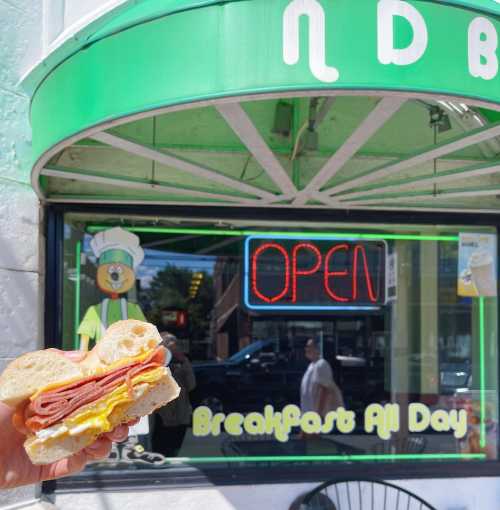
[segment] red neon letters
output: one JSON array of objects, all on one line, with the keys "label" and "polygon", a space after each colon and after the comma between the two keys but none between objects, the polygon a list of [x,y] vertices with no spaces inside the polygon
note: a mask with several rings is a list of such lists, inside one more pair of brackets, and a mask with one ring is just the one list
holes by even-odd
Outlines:
[{"label": "red neon letters", "polygon": [[[381,297],[382,284],[380,270],[373,276],[370,269],[369,252],[373,256],[374,251],[359,243],[342,242],[342,243],[298,241],[294,244],[289,241],[284,245],[274,241],[264,243],[251,252],[250,269],[251,289],[252,295],[267,304],[276,304],[280,301],[284,304],[304,304],[305,300],[316,303],[321,302],[337,304],[376,303]],[[376,251],[378,269],[383,268],[383,257]],[[299,294],[300,286],[307,297],[300,299]]]},{"label": "red neon letters", "polygon": [[[341,271],[330,271],[328,267],[331,267],[330,261],[335,253],[342,250],[347,251],[350,247],[346,244],[340,244],[330,249],[327,254],[325,259],[324,280],[324,289],[331,299],[337,302],[348,302],[352,299],[349,297],[343,297],[338,295],[331,289],[330,284],[330,277],[336,276],[340,277],[344,277],[348,276],[348,269]],[[353,287],[357,278],[353,277]],[[354,276],[356,273],[354,270]]]},{"label": "red neon letters", "polygon": [[[321,266],[322,260],[322,256],[320,250],[314,245],[310,243],[299,243],[293,248],[292,253],[292,303],[297,303],[297,276],[304,276],[311,275],[317,272]],[[298,252],[303,249],[307,249],[314,253],[316,257],[316,263],[311,269],[299,271],[297,267],[297,258]]]},{"label": "red neon letters", "polygon": [[[358,245],[354,247],[353,268],[353,274],[357,276],[358,268],[357,266],[358,262],[358,255],[361,251],[363,258],[363,265],[367,288],[370,301],[375,302],[377,301],[377,297],[373,290],[371,278],[369,271],[366,251],[362,245]],[[358,295],[358,282],[357,278],[353,278],[352,283],[352,299],[355,301]]]},{"label": "red neon letters", "polygon": [[[289,287],[290,260],[288,253],[284,247],[276,243],[265,243],[255,251],[252,257],[252,289],[255,295],[267,303],[274,303],[280,300],[288,293]],[[273,297],[269,297],[260,292],[257,286],[257,265],[259,256],[264,252],[271,249],[279,251],[284,256],[285,278],[285,282],[283,290],[277,295]]]}]

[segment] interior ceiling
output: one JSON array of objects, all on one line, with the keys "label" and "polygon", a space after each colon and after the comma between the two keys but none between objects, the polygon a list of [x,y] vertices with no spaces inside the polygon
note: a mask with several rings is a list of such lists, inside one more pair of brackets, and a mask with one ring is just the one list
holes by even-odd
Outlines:
[{"label": "interior ceiling", "polygon": [[130,122],[84,139],[62,150],[42,170],[41,185],[48,201],[158,202],[172,204],[304,207],[448,210],[464,210],[494,212],[500,210],[500,126],[498,113],[477,109],[456,101],[408,100],[397,97],[332,96],[312,98],[263,99],[185,109]]}]

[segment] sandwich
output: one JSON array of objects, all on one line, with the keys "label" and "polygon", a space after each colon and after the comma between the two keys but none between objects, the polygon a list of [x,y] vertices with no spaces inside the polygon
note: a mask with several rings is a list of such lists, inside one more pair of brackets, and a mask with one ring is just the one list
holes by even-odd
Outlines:
[{"label": "sandwich", "polygon": [[27,434],[24,447],[33,464],[48,464],[70,456],[93,443],[99,435],[112,430],[119,425],[149,414],[178,397],[180,389],[165,364],[166,349],[159,344],[163,341],[154,325],[136,320],[123,320],[110,326],[103,337],[81,362],[74,362],[57,350],[42,350],[25,354],[10,363],[0,376],[0,401],[15,409],[13,420],[15,426]]}]

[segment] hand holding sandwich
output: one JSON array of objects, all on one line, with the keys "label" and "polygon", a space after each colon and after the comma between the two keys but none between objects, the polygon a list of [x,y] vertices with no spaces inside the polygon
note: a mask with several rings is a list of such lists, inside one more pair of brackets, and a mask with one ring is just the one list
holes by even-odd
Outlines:
[{"label": "hand holding sandwich", "polygon": [[[0,429],[2,433],[2,440],[0,444],[0,489],[7,489],[71,475],[81,471],[89,461],[101,459],[107,457],[111,449],[111,443],[125,440],[128,435],[128,426],[120,425],[111,432],[104,434],[91,445],[72,457],[58,461],[54,463],[42,466],[35,466],[29,459],[23,445],[26,437],[25,430],[17,430],[13,423],[14,409],[0,403]],[[79,351],[61,352],[63,355],[72,360],[79,363],[87,354]]]},{"label": "hand holding sandwich", "polygon": [[38,351],[24,355],[11,363],[0,377],[0,425],[2,433],[0,444],[0,488],[9,488],[73,474],[84,468],[88,461],[105,457],[109,454],[112,441],[123,441],[127,436],[129,423],[177,397],[180,390],[164,365],[165,353],[158,332],[152,325],[137,321],[121,321],[110,327],[96,349],[88,353],[65,353],[55,350]]}]

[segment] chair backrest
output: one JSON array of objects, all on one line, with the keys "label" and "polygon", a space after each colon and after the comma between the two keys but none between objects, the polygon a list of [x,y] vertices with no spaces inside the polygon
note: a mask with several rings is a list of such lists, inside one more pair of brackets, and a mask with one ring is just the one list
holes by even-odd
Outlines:
[{"label": "chair backrest", "polygon": [[336,479],[322,484],[302,498],[300,510],[436,510],[435,508],[416,495],[402,488],[387,482],[375,479],[343,480]]}]

